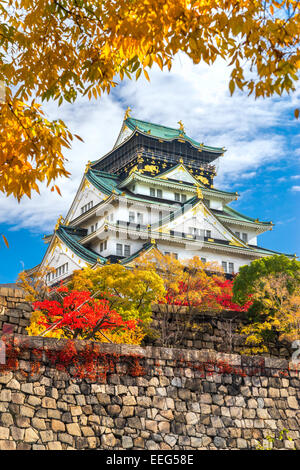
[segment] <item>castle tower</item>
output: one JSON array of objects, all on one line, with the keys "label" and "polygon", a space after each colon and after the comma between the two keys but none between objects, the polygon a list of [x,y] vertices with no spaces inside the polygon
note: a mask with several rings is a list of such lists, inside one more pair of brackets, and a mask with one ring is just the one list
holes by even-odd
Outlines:
[{"label": "castle tower", "polygon": [[208,262],[217,262],[227,274],[235,274],[242,265],[248,264],[255,259],[277,253],[259,246],[257,237],[274,226],[271,222],[262,222],[242,214],[231,208],[229,204],[238,198],[238,193],[224,191],[214,188],[213,181],[216,173],[215,164],[225,149],[210,147],[194,140],[187,135],[181,120],[177,129],[147,122],[131,117],[127,111],[117,140],[112,150],[98,160],[88,164],[73,202],[65,218],[58,220],[53,234],[46,236],[45,240],[49,245],[41,264],[35,268],[50,266],[55,270],[48,274],[47,281],[50,285],[67,278],[74,270],[89,266],[93,267],[102,266],[108,262],[117,262],[130,267],[138,256],[155,248],[166,254],[172,254],[180,259],[187,259],[196,255]]}]

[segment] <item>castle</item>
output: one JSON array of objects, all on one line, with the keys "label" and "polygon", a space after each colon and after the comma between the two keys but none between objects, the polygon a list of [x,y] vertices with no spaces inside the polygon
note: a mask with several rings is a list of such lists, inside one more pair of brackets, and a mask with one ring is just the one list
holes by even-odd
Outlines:
[{"label": "castle", "polygon": [[187,259],[197,255],[205,262],[217,262],[227,274],[235,274],[241,266],[258,258],[271,255],[277,252],[260,247],[257,239],[259,235],[273,227],[272,222],[263,222],[244,215],[231,208],[228,204],[238,198],[238,193],[224,191],[214,188],[213,181],[217,171],[214,164],[223,154],[226,149],[207,146],[192,139],[186,134],[183,123],[179,121],[179,128],[175,129],[133,118],[127,109],[120,132],[112,150],[98,160],[88,163],[73,202],[65,218],[60,217],[52,234],[45,237],[48,247],[41,264],[32,270],[48,266],[54,269],[47,274],[47,283],[51,285],[61,281],[71,275],[73,271],[87,266],[94,267],[101,266],[109,262],[118,262],[130,268],[141,254],[156,249],[181,259]]}]

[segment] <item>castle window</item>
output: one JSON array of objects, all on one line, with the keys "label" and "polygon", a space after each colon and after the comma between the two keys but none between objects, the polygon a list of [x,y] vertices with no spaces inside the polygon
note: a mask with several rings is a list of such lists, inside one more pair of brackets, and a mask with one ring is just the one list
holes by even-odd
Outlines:
[{"label": "castle window", "polygon": [[130,257],[130,245],[124,245],[124,256],[128,257],[129,255]]},{"label": "castle window", "polygon": [[107,249],[107,240],[106,240],[100,243],[100,252],[101,252]]},{"label": "castle window", "polygon": [[86,212],[92,208],[93,206],[93,201],[90,201],[89,203],[81,207],[81,214],[85,213]]},{"label": "castle window", "polygon": [[141,213],[137,213],[137,223],[139,224],[143,224],[143,214]]},{"label": "castle window", "polygon": [[204,263],[206,263],[206,258],[201,258],[201,262]]},{"label": "castle window", "polygon": [[242,233],[242,239],[246,244],[248,241],[248,234],[246,233]]},{"label": "castle window", "polygon": [[185,194],[181,194],[181,201],[182,203],[186,202],[187,198]]},{"label": "castle window", "polygon": [[98,225],[97,221],[95,224],[91,225],[90,232],[92,233],[96,231],[98,226]]},{"label": "castle window", "polygon": [[222,262],[222,267],[225,273],[227,273],[227,262],[223,261]]},{"label": "castle window", "polygon": [[211,238],[211,230],[205,230],[205,237],[210,238]]},{"label": "castle window", "polygon": [[52,273],[52,279],[59,277],[64,274],[68,272],[68,263],[65,263],[57,268],[56,268],[55,272]]},{"label": "castle window", "polygon": [[123,245],[118,243],[116,245],[116,255],[118,256],[122,256],[123,254]]},{"label": "castle window", "polygon": [[155,188],[150,188],[150,196],[153,197],[162,198],[162,190],[160,189],[155,190]]},{"label": "castle window", "polygon": [[235,232],[235,234],[239,239],[240,237],[240,232]]},{"label": "castle window", "polygon": [[229,263],[228,268],[228,272],[231,274],[235,273],[234,272],[234,263],[230,262]]},{"label": "castle window", "polygon": [[176,259],[178,259],[178,253],[165,252],[164,254],[168,256],[171,256],[175,258]]},{"label": "castle window", "polygon": [[129,213],[129,222],[134,222],[135,220],[135,213],[131,211]]},{"label": "castle window", "polygon": [[194,227],[189,227],[189,233],[194,236],[200,236],[200,230]]},{"label": "castle window", "polygon": [[180,194],[179,193],[175,193],[174,195],[175,197],[175,201],[180,202]]}]

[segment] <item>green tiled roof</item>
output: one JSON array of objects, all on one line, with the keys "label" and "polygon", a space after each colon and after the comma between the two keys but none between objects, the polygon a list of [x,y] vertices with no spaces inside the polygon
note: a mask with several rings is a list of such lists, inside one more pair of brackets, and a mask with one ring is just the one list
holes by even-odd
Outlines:
[{"label": "green tiled roof", "polygon": [[263,222],[261,221],[257,222],[257,219],[252,218],[244,215],[235,210],[228,206],[224,206],[223,208],[224,214],[222,215],[239,220],[245,222],[250,222],[258,224],[267,225],[272,225],[272,223],[270,222]]},{"label": "green tiled roof", "polygon": [[117,187],[120,182],[119,178],[115,175],[105,172],[93,169],[89,169],[86,175],[87,179],[96,187],[105,194],[110,195],[114,189],[119,195],[123,192],[117,188]]},{"label": "green tiled roof", "polygon": [[282,253],[283,252],[279,252],[272,250],[268,249],[258,246],[254,245],[250,245],[250,249],[251,248],[260,253],[265,254],[270,256],[273,255],[282,255],[282,254],[288,257],[289,258],[295,258],[295,255]]},{"label": "green tiled roof", "polygon": [[103,257],[94,251],[81,245],[79,242],[81,238],[86,235],[86,230],[84,229],[70,227],[61,225],[56,232],[58,236],[71,250],[81,258],[90,263],[93,264],[100,260],[103,264],[106,263],[107,259]]},{"label": "green tiled roof", "polygon": [[186,135],[182,130],[169,127],[144,121],[130,117],[128,117],[124,122],[127,126],[129,128],[134,131],[136,129],[143,133],[151,136],[160,139],[171,141],[177,139],[182,139],[188,142],[197,148],[208,151],[218,153],[224,153],[224,148],[210,147],[205,145],[198,142]]},{"label": "green tiled roof", "polygon": [[[271,256],[272,255],[282,255],[282,254],[290,258],[294,258],[296,256],[289,254],[287,254],[268,249],[255,245],[250,245],[243,247],[239,247],[232,245],[230,245],[230,249],[233,250],[242,250],[240,249],[247,251],[251,253],[259,253]],[[220,246],[224,247],[224,245],[215,240],[212,242],[205,242],[205,244],[212,245]],[[228,245],[225,246],[228,247]]]},{"label": "green tiled roof", "polygon": [[[93,169],[89,169],[86,175],[87,179],[97,188],[102,192],[107,195],[111,194],[113,190],[118,194],[122,194],[123,190],[119,189],[118,187],[121,182],[120,178],[116,175],[101,171]],[[237,194],[235,193],[227,192],[213,188],[203,187],[204,192],[206,190],[214,193],[229,196]],[[142,196],[134,196],[130,194],[127,194],[128,197],[135,200],[142,201],[144,200]],[[146,175],[138,174],[139,177],[148,181],[153,179]],[[160,174],[154,178],[166,184],[168,180],[160,179]],[[242,215],[230,208],[228,209],[243,217]],[[183,186],[184,186],[184,183],[177,183]],[[176,180],[173,181],[176,183]],[[189,185],[185,185],[189,187]]]},{"label": "green tiled roof", "polygon": [[121,181],[118,176],[107,173],[102,171],[94,170],[89,169],[86,175],[88,180],[98,189],[102,192],[107,195],[111,195],[113,191],[120,195],[124,192],[128,199],[137,201],[142,202],[146,201],[150,203],[157,204],[157,202],[155,199],[151,200],[145,198],[144,199],[142,195],[140,196],[127,193],[126,189],[119,189],[118,186]]}]

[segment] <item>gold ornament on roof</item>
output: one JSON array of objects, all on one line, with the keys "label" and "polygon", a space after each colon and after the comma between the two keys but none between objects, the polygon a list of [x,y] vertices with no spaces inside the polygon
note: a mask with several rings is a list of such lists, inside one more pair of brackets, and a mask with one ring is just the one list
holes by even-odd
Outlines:
[{"label": "gold ornament on roof", "polygon": [[179,161],[179,163],[183,164],[183,158],[180,158]]},{"label": "gold ornament on roof", "polygon": [[199,199],[203,199],[203,194],[199,186],[197,188],[197,196]]},{"label": "gold ornament on roof", "polygon": [[125,120],[129,117],[130,117],[131,108],[129,107],[128,107],[125,112],[124,119]]},{"label": "gold ornament on roof", "polygon": [[85,175],[87,173],[91,166],[91,161],[89,160],[86,165],[85,171]]},{"label": "gold ornament on roof", "polygon": [[186,132],[185,131],[183,122],[181,120],[179,121],[178,122],[178,123],[180,127],[179,128],[182,133]]},{"label": "gold ornament on roof", "polygon": [[62,222],[63,218],[63,217],[61,214],[60,217],[59,217],[55,226],[55,231],[57,231]]},{"label": "gold ornament on roof", "polygon": [[151,240],[151,244],[156,244],[156,240],[152,238]]}]

